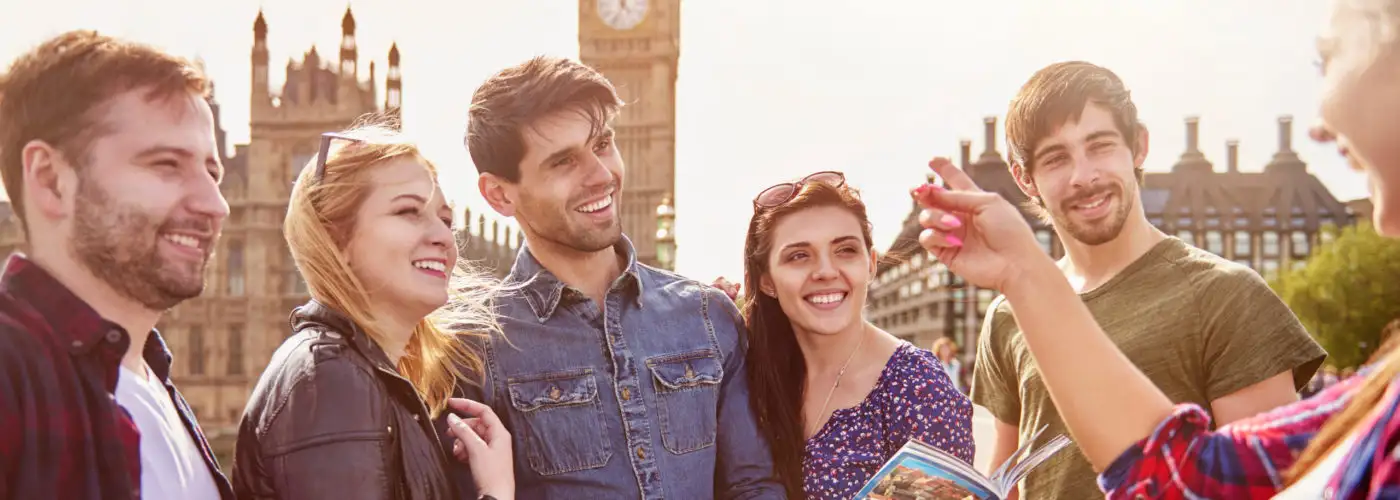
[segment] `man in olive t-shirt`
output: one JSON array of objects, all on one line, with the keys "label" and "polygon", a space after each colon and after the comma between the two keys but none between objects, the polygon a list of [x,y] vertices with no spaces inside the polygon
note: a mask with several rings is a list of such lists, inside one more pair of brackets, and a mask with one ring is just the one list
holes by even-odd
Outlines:
[{"label": "man in olive t-shirt", "polygon": [[[1235,421],[1297,400],[1297,392],[1319,367],[1326,354],[1255,271],[1168,236],[1147,222],[1139,194],[1149,137],[1122,82],[1109,70],[1083,62],[1056,63],[1036,73],[1012,102],[1005,124],[1013,176],[1041,215],[1049,219],[1067,250],[1060,267],[1117,348],[1175,402],[1193,402],[1210,411],[1219,424]],[[1011,304],[1000,297],[990,306],[978,343],[971,399],[991,412],[997,421],[993,469],[1038,429],[1048,427],[1032,446],[1039,446],[1057,435],[1068,434],[1020,333]],[[1093,468],[1078,448],[1071,445],[1032,471],[1023,482],[1020,498],[1028,500],[1073,500],[1102,498]]]},{"label": "man in olive t-shirt", "polygon": [[[1254,271],[1168,237],[1105,283],[1081,296],[1098,322],[1123,353],[1174,402],[1191,402],[1210,410],[1211,402],[1290,370],[1295,388],[1302,388],[1320,365],[1326,353],[1309,337],[1292,313]],[[1035,445],[1068,432],[1049,396],[1017,326],[1009,304],[999,297],[992,305],[979,342],[973,394],[974,403],[986,407],[1000,421],[1017,425],[1022,440],[1043,426],[1048,426]],[[1026,478],[1024,499],[1062,498],[1066,499],[1101,498],[1090,463],[1075,446],[1058,453]]]}]

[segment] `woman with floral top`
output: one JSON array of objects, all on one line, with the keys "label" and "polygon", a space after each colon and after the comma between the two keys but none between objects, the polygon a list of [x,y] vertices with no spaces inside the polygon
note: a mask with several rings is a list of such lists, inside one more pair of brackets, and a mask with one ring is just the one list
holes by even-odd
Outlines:
[{"label": "woman with floral top", "polygon": [[[977,285],[1002,290],[1010,302],[1045,383],[1080,448],[1101,473],[1099,483],[1109,498],[1224,499],[1283,498],[1400,499],[1400,416],[1400,351],[1390,352],[1383,360],[1312,398],[1212,431],[1208,414],[1196,405],[1174,405],[1116,349],[1034,238],[1019,212],[999,195],[983,192],[961,171],[944,158],[930,163],[948,187],[924,185],[913,192],[923,206],[921,243],[958,274]],[[1324,123],[1313,132],[1314,139],[1336,142],[1353,167],[1369,174],[1375,204],[1374,225],[1381,234],[1400,238],[1400,140],[1400,44],[1400,0],[1336,0],[1329,31],[1320,44],[1325,91],[1320,112]],[[946,226],[939,219],[949,213],[960,219],[960,227]]]},{"label": "woman with floral top", "polygon": [[[914,438],[971,464],[974,455],[971,402],[957,390],[934,354],[897,338],[865,320],[862,312],[876,264],[870,226],[862,200],[840,172],[817,172],[801,180],[772,186],[757,195],[745,246],[745,288],[751,292],[743,313],[749,332],[748,368],[751,398],[761,426],[773,450],[775,469],[790,498],[849,499],[905,444]],[[729,294],[737,290],[720,282]]]}]

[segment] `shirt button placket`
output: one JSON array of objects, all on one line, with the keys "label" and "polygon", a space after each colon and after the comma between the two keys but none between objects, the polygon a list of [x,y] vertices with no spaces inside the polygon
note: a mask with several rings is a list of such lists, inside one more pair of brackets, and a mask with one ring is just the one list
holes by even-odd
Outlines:
[{"label": "shirt button placket", "polygon": [[646,451],[651,445],[652,415],[642,399],[632,397],[634,389],[639,390],[639,371],[646,369],[638,365],[627,345],[620,316],[624,305],[619,293],[615,290],[608,295],[604,318],[604,334],[611,346],[610,353],[614,367],[616,395],[623,419],[623,427],[627,442],[634,455],[631,460],[634,472],[642,489],[642,499],[658,498],[662,495],[660,479],[656,462]]}]

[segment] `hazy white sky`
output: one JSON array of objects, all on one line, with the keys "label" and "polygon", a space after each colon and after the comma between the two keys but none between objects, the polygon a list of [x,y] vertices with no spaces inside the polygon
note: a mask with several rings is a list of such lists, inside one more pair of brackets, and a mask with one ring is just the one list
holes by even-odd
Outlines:
[{"label": "hazy white sky", "polygon": [[[937,0],[689,0],[683,6],[678,96],[677,195],[678,271],[699,279],[742,274],[742,243],[754,193],[772,183],[819,170],[842,170],[865,194],[880,247],[889,245],[910,207],[907,189],[921,180],[932,155],[956,156],[959,138],[973,139],[974,155],[982,150],[982,116],[1003,114],[1009,99],[1034,70],[1058,60],[1083,59],[1113,68],[1128,83],[1153,138],[1148,170],[1167,170],[1184,148],[1184,116],[1201,115],[1201,143],[1209,158],[1224,169],[1224,140],[1239,137],[1242,171],[1260,170],[1276,148],[1276,116],[1295,115],[1295,147],[1316,175],[1342,200],[1365,197],[1364,179],[1348,170],[1333,150],[1310,143],[1303,131],[1315,118],[1319,83],[1313,41],[1326,17],[1329,2],[1313,0],[1093,0],[952,2]],[[424,147],[443,167],[448,196],[476,210],[487,208],[475,190],[475,173],[461,141],[470,94],[488,74],[539,53],[577,57],[577,3],[563,0],[459,0],[442,2],[354,0],[362,69],[373,59],[382,81],[390,42],[397,41],[403,56],[405,129],[422,137]],[[269,25],[272,82],[279,88],[286,61],[316,45],[324,56],[336,55],[345,0],[49,0],[0,3],[0,60],[5,64],[40,40],[68,29],[89,28],[146,41],[185,55],[202,57],[215,81],[231,142],[246,142],[253,19],[262,7]]]}]

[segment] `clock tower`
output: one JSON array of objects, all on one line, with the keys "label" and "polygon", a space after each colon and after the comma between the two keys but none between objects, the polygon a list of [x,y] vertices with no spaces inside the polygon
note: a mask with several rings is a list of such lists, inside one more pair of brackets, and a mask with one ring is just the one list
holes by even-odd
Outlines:
[{"label": "clock tower", "polygon": [[670,245],[670,221],[658,213],[669,211],[669,202],[674,199],[675,159],[675,93],[679,52],[680,0],[580,0],[579,31],[580,61],[603,74],[614,86],[625,104],[615,123],[616,143],[626,166],[622,201],[620,205],[624,231],[633,242],[640,262],[663,268],[673,268],[674,249],[660,248]]}]

